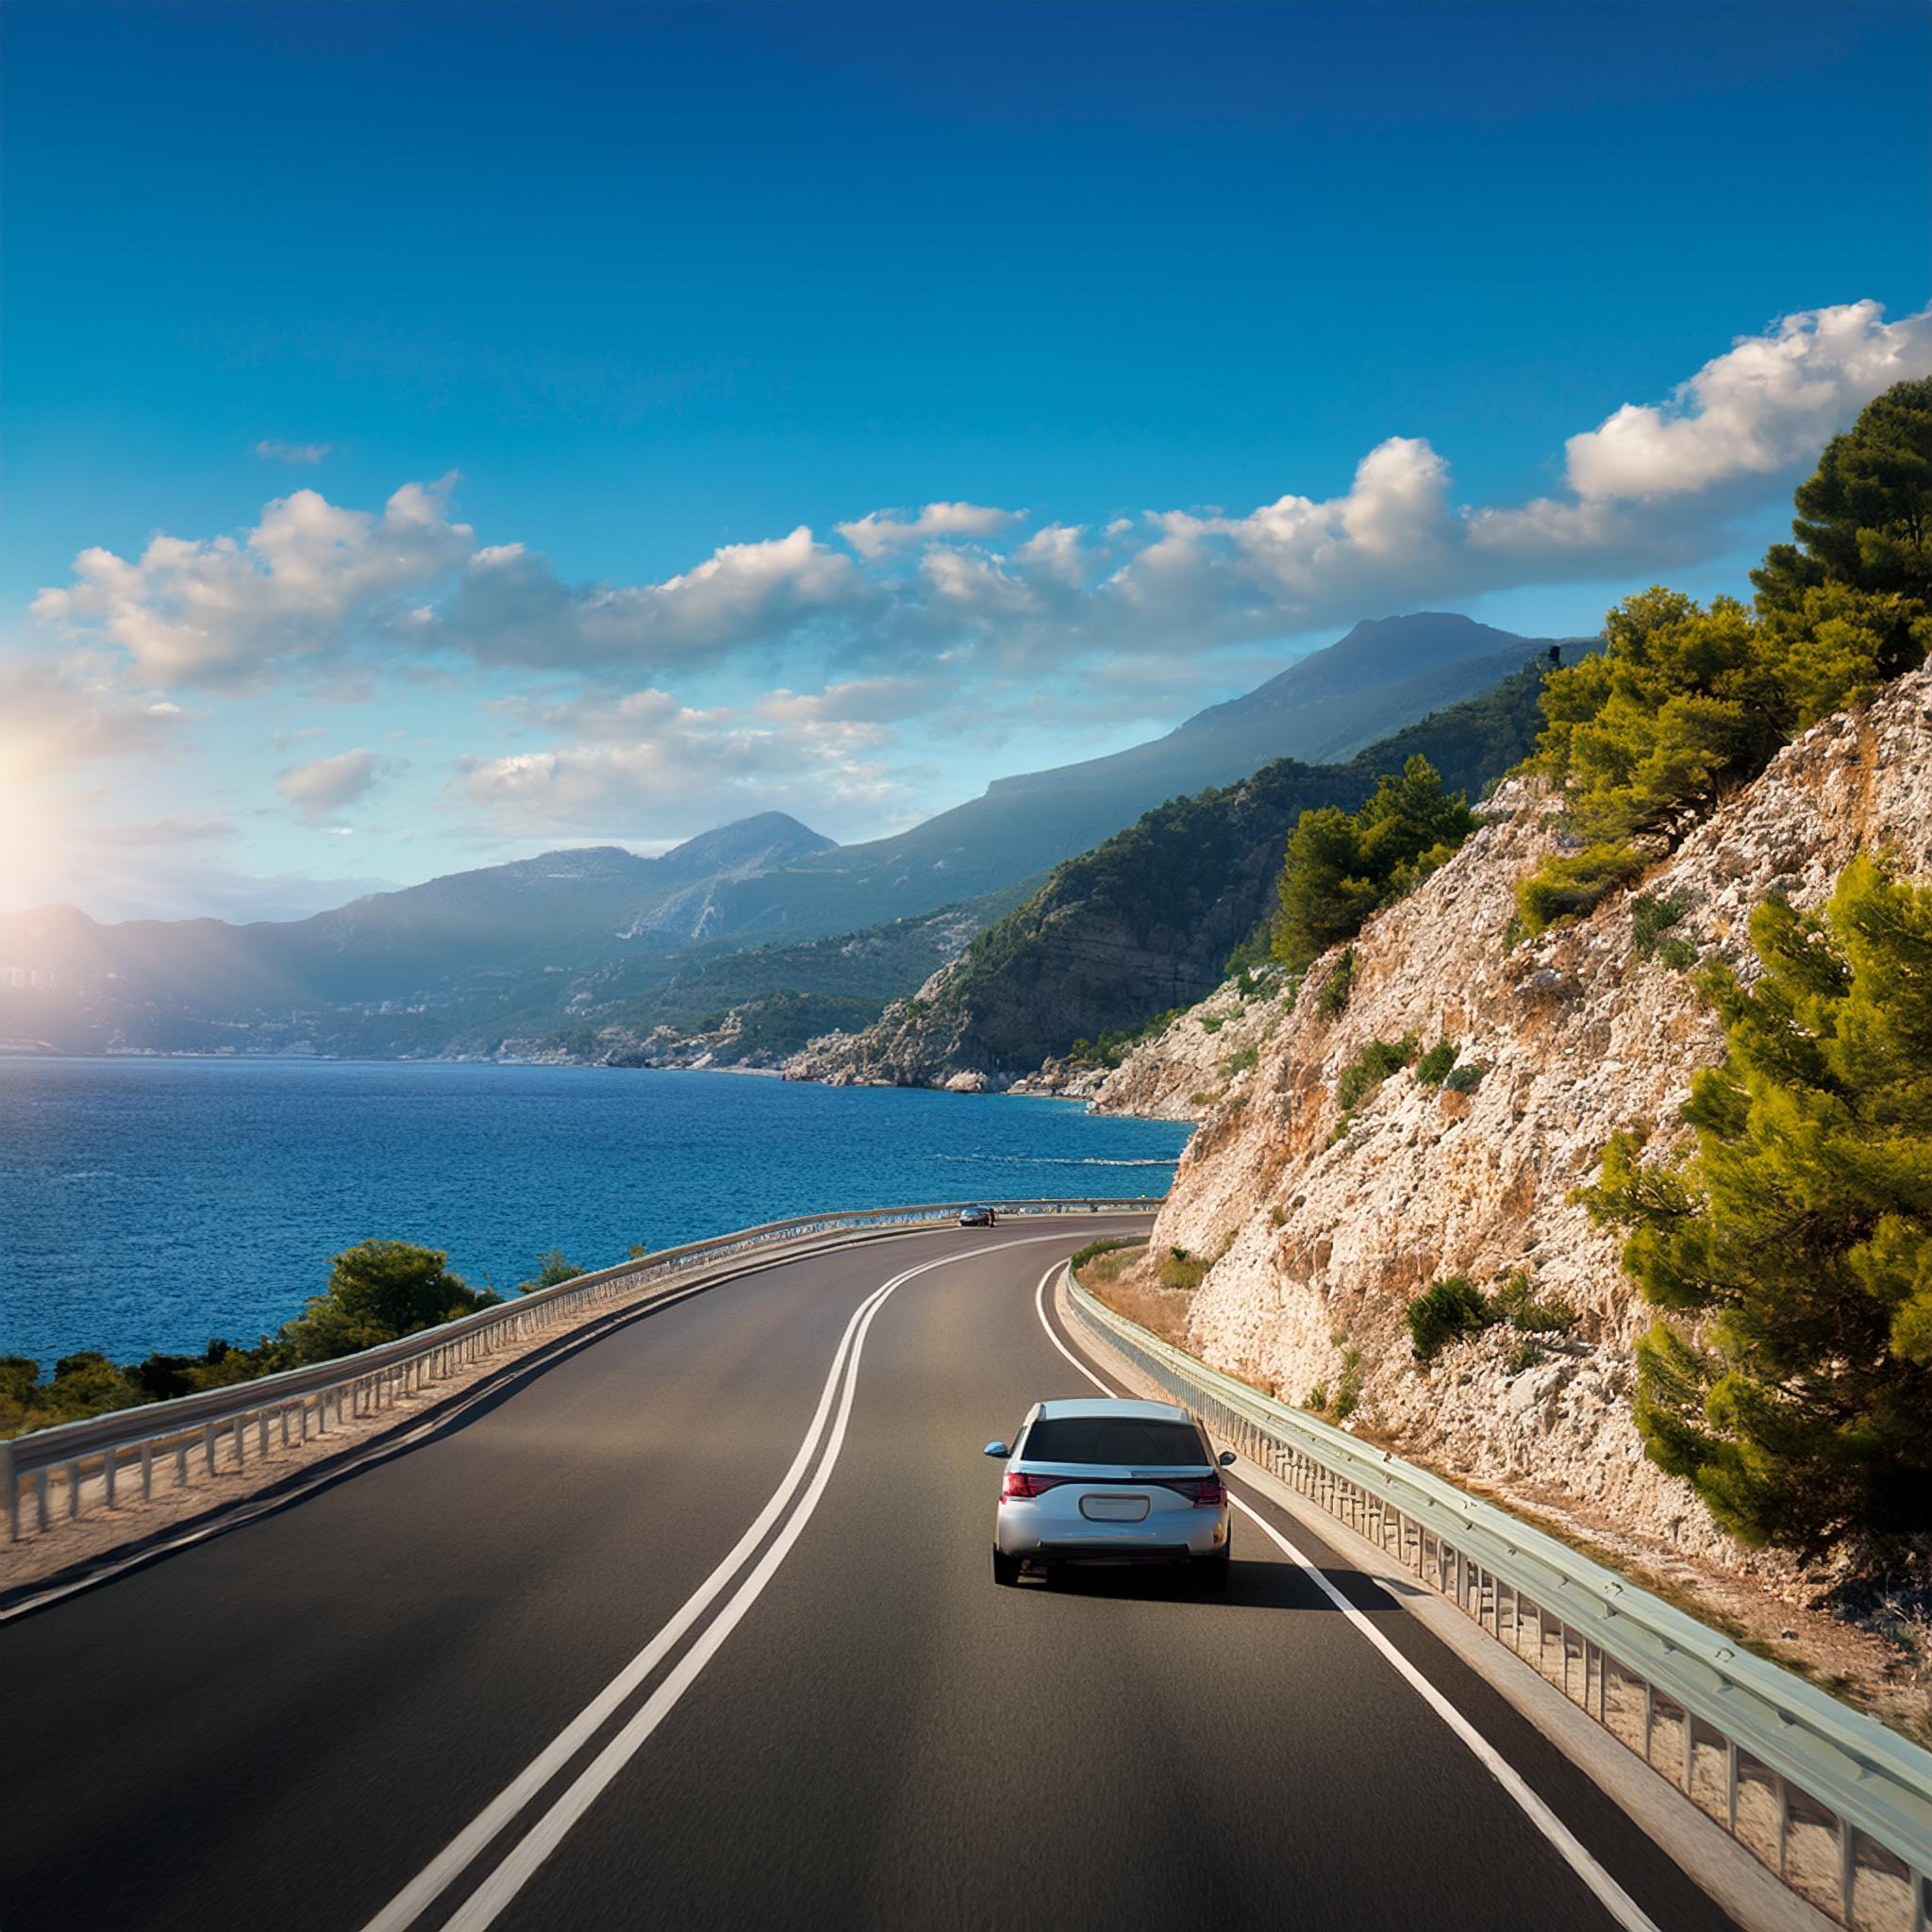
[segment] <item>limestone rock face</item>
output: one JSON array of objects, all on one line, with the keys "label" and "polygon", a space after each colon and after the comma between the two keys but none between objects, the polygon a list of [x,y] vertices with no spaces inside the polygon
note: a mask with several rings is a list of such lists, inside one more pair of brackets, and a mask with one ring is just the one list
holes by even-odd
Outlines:
[{"label": "limestone rock face", "polygon": [[1203,1002],[1175,1018],[1162,1032],[1134,1048],[1095,1088],[1091,1104],[1097,1112],[1198,1122],[1249,1081],[1265,1047],[1288,1016],[1283,982],[1264,980],[1259,990],[1244,997],[1235,981],[1226,982]]},{"label": "limestone rock face", "polygon": [[[1535,780],[1509,780],[1484,810],[1485,824],[1451,861],[1361,933],[1347,1006],[1330,1018],[1315,995],[1339,956],[1317,960],[1291,1013],[1268,1001],[1234,1015],[1226,988],[1134,1057],[1100,1091],[1102,1107],[1180,1112],[1184,1094],[1215,1085],[1153,1241],[1217,1257],[1192,1306],[1191,1344],[1208,1359],[1298,1401],[1337,1380],[1343,1348],[1361,1351],[1359,1424],[1411,1455],[1604,1534],[1738,1570],[1754,1561],[1718,1531],[1690,1490],[1645,1460],[1630,1415],[1634,1341],[1653,1318],[1620,1269],[1618,1232],[1595,1229],[1570,1194],[1597,1173],[1603,1145],[1621,1128],[1651,1129],[1654,1158],[1682,1143],[1678,1116],[1692,1073],[1721,1057],[1721,1028],[1687,974],[1633,948],[1631,893],[1617,895],[1586,921],[1509,947],[1513,883],[1559,841],[1555,803]],[[1652,870],[1641,891],[1686,906],[1671,934],[1750,974],[1749,915],[1769,892],[1815,909],[1859,849],[1889,851],[1908,875],[1932,875],[1932,671],[1899,679],[1864,709],[1820,723]],[[1445,1349],[1426,1374],[1413,1365],[1405,1304],[1437,1278],[1459,1273],[1486,1286],[1512,1269],[1580,1311],[1578,1326],[1532,1366],[1523,1338],[1501,1324]],[[1343,1130],[1336,1082],[1367,1044],[1414,1033],[1424,1049],[1447,1039],[1481,1078],[1470,1092],[1422,1086],[1411,1067],[1358,1100]],[[1220,1083],[1210,1076],[1238,1039],[1258,1047],[1258,1064]]]}]

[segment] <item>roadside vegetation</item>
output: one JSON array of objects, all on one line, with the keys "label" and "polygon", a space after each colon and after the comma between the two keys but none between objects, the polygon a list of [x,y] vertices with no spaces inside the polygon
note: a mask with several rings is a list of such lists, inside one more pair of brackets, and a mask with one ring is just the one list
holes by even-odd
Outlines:
[{"label": "roadside vegetation", "polygon": [[1208,1264],[1178,1247],[1166,1249],[1151,1273],[1142,1266],[1148,1256],[1146,1240],[1124,1238],[1094,1242],[1073,1257],[1074,1277],[1084,1289],[1111,1308],[1178,1347],[1187,1347],[1189,1312],[1194,1291]]},{"label": "roadside vegetation", "polygon": [[[1580,1320],[1578,1311],[1559,1297],[1540,1297],[1526,1270],[1510,1270],[1491,1291],[1486,1292],[1464,1275],[1452,1275],[1437,1282],[1407,1304],[1406,1312],[1415,1361],[1430,1364],[1446,1345],[1503,1323],[1527,1339],[1574,1330]],[[1511,1373],[1518,1373],[1543,1357],[1541,1344],[1532,1340],[1517,1344],[1509,1358]]]},{"label": "roadside vegetation", "polygon": [[1822,918],[1770,899],[1754,912],[1750,938],[1762,972],[1749,988],[1715,960],[1698,977],[1725,1022],[1725,1059],[1696,1076],[1683,1115],[1695,1145],[1680,1165],[1645,1164],[1636,1135],[1611,1141],[1599,1185],[1581,1193],[1595,1219],[1630,1229],[1623,1265],[1660,1318],[1639,1347],[1638,1424],[1652,1458],[1693,1484],[1722,1524],[1744,1540],[1815,1555],[1849,1536],[1881,1546],[1932,1531],[1932,893],[1901,881],[1868,856],[1846,868]]},{"label": "roadside vegetation", "polygon": [[[398,1241],[368,1240],[334,1256],[327,1288],[272,1336],[264,1335],[252,1347],[214,1339],[200,1355],[153,1353],[142,1360],[117,1364],[96,1350],[61,1357],[49,1377],[26,1356],[0,1356],[0,1437],[241,1383],[369,1348],[500,1303],[504,1298],[490,1288],[475,1289],[448,1269],[446,1253]],[[557,1250],[539,1257],[539,1274],[518,1286],[523,1293],[567,1280],[581,1273]]]}]

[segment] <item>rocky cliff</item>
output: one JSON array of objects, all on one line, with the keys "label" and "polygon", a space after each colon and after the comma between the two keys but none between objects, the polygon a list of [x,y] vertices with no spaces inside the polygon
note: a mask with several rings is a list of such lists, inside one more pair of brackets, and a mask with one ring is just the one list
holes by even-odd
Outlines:
[{"label": "rocky cliff", "polygon": [[[1901,678],[1863,710],[1828,719],[1794,742],[1641,883],[1582,922],[1512,946],[1512,884],[1560,839],[1554,802],[1536,781],[1512,779],[1489,803],[1481,830],[1418,891],[1373,919],[1355,944],[1350,993],[1338,1013],[1320,996],[1341,954],[1318,959],[1291,1013],[1261,1004],[1239,1016],[1257,1054],[1208,1106],[1154,1234],[1154,1254],[1174,1245],[1213,1260],[1190,1311],[1190,1345],[1208,1359],[1297,1402],[1351,1387],[1354,1425],[1448,1472],[1538,1507],[1580,1533],[1714,1573],[1776,1574],[1776,1559],[1750,1557],[1717,1530],[1693,1492],[1645,1459],[1629,1413],[1634,1341],[1652,1318],[1620,1271],[1618,1234],[1596,1228],[1571,1197],[1619,1128],[1651,1129],[1653,1158],[1670,1153],[1691,1072],[1721,1056],[1720,1026],[1686,971],[1690,952],[1718,952],[1749,977],[1748,915],[1769,892],[1815,908],[1854,853],[1882,848],[1919,879],[1932,874],[1932,672]],[[1541,1341],[1500,1325],[1447,1347],[1426,1371],[1413,1361],[1405,1307],[1421,1290],[1454,1273],[1489,1287],[1518,1270],[1534,1296],[1574,1308],[1569,1331]],[[1226,990],[1112,1076],[1101,1105],[1169,1111],[1238,1024]],[[1423,1048],[1453,1042],[1461,1076],[1428,1087],[1411,1065],[1370,1087],[1345,1113],[1336,1090],[1369,1047],[1412,1035]],[[1640,897],[1682,908],[1662,949],[1636,944],[1632,913]]]}]

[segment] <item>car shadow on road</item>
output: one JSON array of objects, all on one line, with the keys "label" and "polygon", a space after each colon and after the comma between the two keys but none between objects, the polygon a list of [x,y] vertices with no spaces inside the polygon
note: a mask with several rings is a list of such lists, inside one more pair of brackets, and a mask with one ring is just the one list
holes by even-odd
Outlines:
[{"label": "car shadow on road", "polygon": [[[1307,1570],[1292,1562],[1232,1559],[1225,1592],[1205,1591],[1183,1566],[1059,1565],[1043,1580],[1027,1579],[1023,1590],[1125,1605],[1190,1603],[1206,1611],[1259,1609],[1300,1614],[1337,1611],[1340,1607]],[[1369,1614],[1393,1612],[1398,1607],[1388,1589],[1361,1572],[1339,1566],[1323,1566],[1319,1574],[1353,1607]]]}]

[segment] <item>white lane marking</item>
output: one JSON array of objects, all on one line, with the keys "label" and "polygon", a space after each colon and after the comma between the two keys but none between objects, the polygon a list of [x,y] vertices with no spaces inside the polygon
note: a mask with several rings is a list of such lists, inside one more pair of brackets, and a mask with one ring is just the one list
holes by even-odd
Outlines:
[{"label": "white lane marking", "polygon": [[868,1310],[893,1282],[868,1296],[853,1313],[841,1339],[815,1411],[790,1469],[743,1536],[659,1632],[579,1713],[561,1733],[370,1923],[366,1932],[398,1932],[412,1924],[646,1678],[747,1558],[791,1498],[808,1468],[843,1372],[850,1340]]},{"label": "white lane marking", "polygon": [[[1241,1497],[1230,1494],[1230,1502],[1302,1570],[1425,1702],[1510,1796],[1625,1932],[1659,1932],[1656,1925],[1520,1775],[1460,1712],[1291,1541]],[[1034,1298],[1041,1324],[1057,1348],[1108,1395],[1115,1393],[1092,1370],[1074,1357],[1048,1323],[1043,1305],[1044,1285],[1058,1272],[1058,1264],[1042,1277]]]},{"label": "white lane marking", "polygon": [[[489,1926],[661,1721],[763,1590],[808,1520],[837,1459],[856,1390],[858,1355],[873,1316],[893,1291],[910,1278],[978,1253],[972,1249],[904,1270],[866,1298],[850,1317],[808,1429],[789,1473],[744,1537],[659,1634],[429,1867],[370,1923],[366,1932],[404,1932],[642,1683],[735,1574],[781,1512],[817,1450],[836,1391],[840,1402],[824,1458],[781,1535],[690,1652],[630,1722],[569,1787],[476,1891],[446,1923],[446,1932]],[[1058,1234],[996,1243],[1007,1248],[1064,1238]]]},{"label": "white lane marking", "polygon": [[1518,1774],[1456,1707],[1293,1543],[1240,1497],[1231,1497],[1232,1503],[1302,1569],[1473,1753],[1626,1932],[1658,1932],[1658,1928]]},{"label": "white lane marking", "polygon": [[1045,1272],[1036,1289],[1035,1305],[1041,1324],[1048,1339],[1058,1352],[1105,1394],[1113,1397],[1116,1393],[1065,1345],[1048,1321],[1043,1305],[1043,1295],[1046,1285],[1067,1263],[1056,1263]]}]

